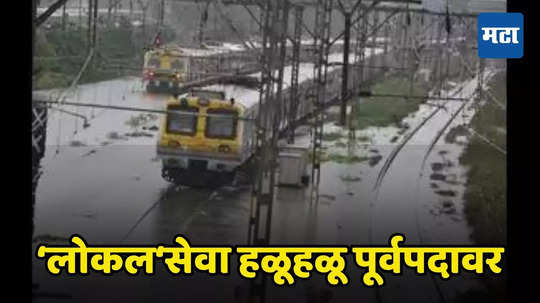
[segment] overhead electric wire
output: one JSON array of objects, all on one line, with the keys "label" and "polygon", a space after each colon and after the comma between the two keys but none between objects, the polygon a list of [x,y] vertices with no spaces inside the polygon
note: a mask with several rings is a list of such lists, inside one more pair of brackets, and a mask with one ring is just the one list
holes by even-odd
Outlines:
[{"label": "overhead electric wire", "polygon": [[[132,107],[109,105],[91,103],[71,102],[64,102],[60,103],[56,101],[38,100],[32,101],[37,104],[52,105],[72,106],[81,107],[98,108],[103,109],[118,110],[138,112],[154,113],[159,114],[179,114],[185,116],[209,117],[224,118],[228,118],[231,117],[227,115],[205,114],[200,114],[180,111],[178,110],[163,110],[147,108]],[[246,121],[252,121],[257,120],[253,118],[241,117],[236,117],[235,120]]]}]

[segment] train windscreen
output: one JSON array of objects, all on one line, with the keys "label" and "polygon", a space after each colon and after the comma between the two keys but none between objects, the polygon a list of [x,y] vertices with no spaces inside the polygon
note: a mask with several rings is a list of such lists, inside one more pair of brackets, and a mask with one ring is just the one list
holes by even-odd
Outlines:
[{"label": "train windscreen", "polygon": [[172,106],[167,109],[171,111],[175,111],[167,114],[167,132],[170,133],[188,135],[195,135],[196,131],[197,118],[198,108],[192,107],[182,107]]},{"label": "train windscreen", "polygon": [[213,138],[234,139],[236,136],[237,116],[238,116],[237,112],[233,110],[215,109],[208,109],[207,112],[208,116],[206,122],[206,137]]}]

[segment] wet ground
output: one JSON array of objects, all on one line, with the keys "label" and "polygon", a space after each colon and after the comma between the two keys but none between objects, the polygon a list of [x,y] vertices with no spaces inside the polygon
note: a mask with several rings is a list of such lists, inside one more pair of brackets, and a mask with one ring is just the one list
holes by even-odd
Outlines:
[{"label": "wet ground", "polygon": [[[66,113],[50,111],[46,153],[41,162],[43,172],[36,192],[34,246],[39,242],[63,243],[74,233],[81,234],[89,244],[144,244],[171,243],[176,234],[183,234],[194,244],[230,245],[246,243],[250,202],[250,188],[223,187],[217,190],[195,189],[172,186],[161,178],[161,163],[156,160],[155,145],[160,116],[112,110],[66,107],[66,109],[88,117],[90,126],[84,129],[82,119]],[[466,170],[457,162],[466,138],[457,136],[456,143],[446,143],[443,136],[431,153],[421,171],[423,158],[431,141],[461,103],[451,101],[415,134],[396,157],[378,189],[373,189],[379,173],[392,150],[426,117],[437,108],[425,104],[402,122],[409,127],[371,128],[357,132],[355,141],[348,141],[347,131],[328,123],[324,132],[338,134],[324,143],[330,160],[323,163],[319,204],[310,205],[309,189],[279,188],[273,211],[271,244],[287,244],[386,245],[389,237],[396,232],[405,234],[407,244],[471,244],[470,231],[463,215],[463,194]],[[52,277],[45,272],[45,263],[34,258],[34,280],[43,291],[70,294],[74,300],[87,302],[106,301],[163,301],[180,296],[184,302],[194,298],[200,301],[233,302],[234,287],[241,285],[243,289],[249,284],[233,275],[229,278],[200,276],[176,277],[164,272],[158,273],[159,279],[142,276],[132,277],[120,274],[108,278],[95,273],[87,277]],[[455,295],[476,285],[474,277],[460,276],[443,283],[434,283],[430,276],[417,276],[405,269],[405,278],[385,274],[386,284],[379,292],[361,285],[360,272],[351,270],[351,285],[332,289],[336,302],[353,297],[366,302],[381,301],[450,302]],[[155,108],[163,108],[166,96],[144,94],[139,78],[127,78],[81,86],[70,98],[84,102]],[[269,301],[305,301],[305,292],[316,292],[326,286],[320,278],[315,277],[290,288],[278,288],[270,292]],[[470,97],[476,87],[476,79],[459,84],[447,93],[457,97]],[[472,118],[473,109],[468,107],[452,126]],[[310,137],[299,135],[296,144],[309,144]],[[434,99],[429,103],[440,105],[445,102]],[[202,279],[209,286],[201,288]],[[54,300],[41,297],[37,301]]]}]

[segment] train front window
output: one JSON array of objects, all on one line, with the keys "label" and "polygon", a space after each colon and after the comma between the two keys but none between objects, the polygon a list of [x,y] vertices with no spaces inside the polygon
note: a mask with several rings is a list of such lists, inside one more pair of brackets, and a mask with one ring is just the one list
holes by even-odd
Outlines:
[{"label": "train front window", "polygon": [[195,135],[196,131],[197,118],[198,108],[192,107],[186,107],[172,106],[167,109],[171,111],[175,111],[167,114],[167,131],[168,133],[188,135]]},{"label": "train front window", "polygon": [[233,110],[219,109],[208,109],[207,112],[208,116],[206,120],[206,131],[205,135],[209,138],[213,138],[234,139],[236,135],[237,120],[238,116],[237,112]]}]

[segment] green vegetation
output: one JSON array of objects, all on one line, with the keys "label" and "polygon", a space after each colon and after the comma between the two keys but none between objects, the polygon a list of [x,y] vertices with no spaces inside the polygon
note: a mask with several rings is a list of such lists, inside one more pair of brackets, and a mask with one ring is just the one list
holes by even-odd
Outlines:
[{"label": "green vegetation", "polygon": [[339,148],[343,148],[347,147],[347,144],[339,141],[335,143],[334,146]]},{"label": "green vegetation", "polygon": [[[418,110],[420,104],[426,101],[422,99],[409,99],[390,97],[372,97],[358,104],[356,110],[356,122],[358,130],[371,126],[382,127],[394,124],[400,124],[401,120],[414,111]],[[373,86],[373,94],[381,94],[404,95],[409,94],[410,87],[410,83],[406,76],[393,75],[387,78],[382,79]],[[415,81],[411,95],[420,96],[425,96],[428,92],[428,84],[423,82]]]},{"label": "green vegetation", "polygon": [[344,136],[341,133],[337,132],[332,132],[330,133],[324,133],[322,137],[323,140],[326,141],[334,141],[338,140]]},{"label": "green vegetation", "polygon": [[340,176],[340,179],[344,182],[360,182],[361,180],[361,178],[356,176],[346,175],[342,176]]},{"label": "green vegetation", "polygon": [[[472,236],[475,242],[481,245],[505,245],[507,233],[506,184],[506,157],[491,146],[477,137],[472,137],[460,159],[461,163],[469,167],[467,175],[467,186],[464,194],[465,204],[465,212],[467,220],[473,229]],[[506,149],[506,112],[489,101],[474,115],[471,123],[474,130],[486,137],[496,145]],[[505,302],[506,289],[505,284],[506,276],[503,268],[503,275],[489,275],[482,279],[487,288],[487,292],[482,294],[486,301],[491,298],[495,299],[488,302]],[[488,84],[492,93],[501,103],[506,104],[506,72],[502,72],[493,77]],[[471,298],[470,303],[474,297],[467,293],[462,296]],[[484,302],[475,299],[474,302]],[[477,297],[482,295],[477,293]]]},{"label": "green vegetation", "polygon": [[329,161],[341,164],[346,164],[357,163],[367,161],[371,158],[370,157],[353,155],[330,154],[328,154],[326,158],[327,161]]},{"label": "green vegetation", "polygon": [[[320,161],[323,162],[332,162],[342,164],[347,164],[358,163],[367,161],[371,159],[371,157],[364,156],[350,155],[344,155],[336,153],[319,152]],[[310,162],[313,157],[313,155],[311,151],[310,151],[308,155]]]},{"label": "green vegetation", "polygon": [[368,136],[367,136],[363,135],[365,136],[360,136],[355,139],[358,141],[363,142],[367,142],[371,140],[372,139]]},{"label": "green vegetation", "polygon": [[[473,137],[459,161],[469,167],[467,189],[465,193],[466,206],[465,210],[469,221],[473,227],[473,239],[480,244],[504,244],[506,240],[506,157],[491,146],[477,137]],[[502,148],[506,148],[506,132],[501,130],[506,130],[506,112],[488,101],[474,116],[471,123],[474,130]],[[506,76],[504,72],[493,77],[489,84],[492,93],[501,103],[506,104]]]},{"label": "green vegetation", "polygon": [[[39,89],[45,89],[61,87],[67,87],[76,76],[83,65],[88,53],[87,30],[83,29],[64,31],[60,30],[38,31],[36,42],[36,49],[34,61],[34,88]],[[132,68],[142,68],[142,58],[144,51],[141,41],[148,40],[141,38],[139,33],[134,32],[129,26],[121,28],[100,28],[97,37],[97,49],[93,60],[81,77],[79,83],[87,83],[101,81],[123,76],[127,73],[138,73],[133,69],[125,70],[110,67],[121,66]],[[171,30],[165,30],[162,38],[167,41],[175,38]]]}]

